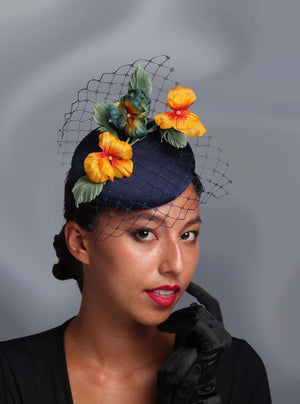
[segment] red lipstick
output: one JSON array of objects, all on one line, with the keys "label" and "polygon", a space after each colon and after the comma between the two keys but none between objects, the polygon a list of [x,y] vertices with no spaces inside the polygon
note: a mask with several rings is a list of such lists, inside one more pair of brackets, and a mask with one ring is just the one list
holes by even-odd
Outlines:
[{"label": "red lipstick", "polygon": [[158,287],[151,289],[146,290],[146,292],[151,299],[155,302],[161,306],[169,306],[173,304],[175,302],[176,298],[176,293],[180,291],[180,286],[178,285],[163,285]]}]

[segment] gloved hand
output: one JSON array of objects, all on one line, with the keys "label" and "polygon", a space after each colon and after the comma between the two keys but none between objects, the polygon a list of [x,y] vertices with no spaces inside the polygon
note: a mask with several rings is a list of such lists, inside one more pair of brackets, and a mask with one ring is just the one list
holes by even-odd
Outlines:
[{"label": "gloved hand", "polygon": [[193,303],[189,306],[172,313],[166,321],[157,326],[158,330],[176,334],[175,348],[172,354],[159,370],[157,378],[157,404],[185,404],[190,403],[197,404],[217,404],[222,403],[215,387],[217,369],[224,353],[231,343],[232,339],[230,335],[224,328],[221,311],[218,301],[199,286],[191,282],[186,292],[196,297],[200,304]]}]

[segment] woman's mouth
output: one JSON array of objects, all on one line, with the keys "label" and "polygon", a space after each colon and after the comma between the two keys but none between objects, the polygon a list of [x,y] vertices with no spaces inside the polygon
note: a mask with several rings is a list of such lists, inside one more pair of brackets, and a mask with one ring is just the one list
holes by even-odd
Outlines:
[{"label": "woman's mouth", "polygon": [[150,290],[146,290],[146,292],[151,299],[158,304],[162,306],[169,306],[173,304],[175,302],[176,298],[176,294],[179,290],[180,292],[180,287],[177,285],[172,286],[170,285],[164,285]]}]

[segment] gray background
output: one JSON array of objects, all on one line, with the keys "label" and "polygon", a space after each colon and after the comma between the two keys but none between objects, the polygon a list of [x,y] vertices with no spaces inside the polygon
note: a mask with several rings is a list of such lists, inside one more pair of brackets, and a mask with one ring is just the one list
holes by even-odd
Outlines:
[{"label": "gray background", "polygon": [[[230,176],[233,181],[229,196],[212,201],[200,208],[203,224],[200,240],[201,254],[195,279],[220,300],[227,328],[233,335],[246,339],[260,354],[267,368],[274,403],[299,403],[300,359],[299,355],[300,219],[299,210],[300,202],[299,119],[300,91],[299,20],[300,6],[298,1],[258,0],[246,1],[236,0],[216,1],[212,0],[92,1],[42,0],[2,1],[0,17],[1,37],[1,100],[0,113],[1,125],[0,168],[1,172],[0,247],[0,297],[1,339],[24,335],[55,326],[75,314],[79,306],[80,296],[73,281],[59,282],[51,276],[51,267],[56,257],[51,245],[54,236],[62,225],[63,180],[67,167],[61,166],[56,144],[57,130],[63,125],[63,114],[68,111],[78,89],[84,86],[89,78],[98,78],[103,71],[109,72],[122,65],[142,57],[149,58],[159,54],[168,54],[176,71],[175,77],[184,86],[192,87],[199,97],[194,109],[209,129],[215,144],[223,148],[223,157],[230,162]],[[185,297],[180,305],[190,302]]]}]

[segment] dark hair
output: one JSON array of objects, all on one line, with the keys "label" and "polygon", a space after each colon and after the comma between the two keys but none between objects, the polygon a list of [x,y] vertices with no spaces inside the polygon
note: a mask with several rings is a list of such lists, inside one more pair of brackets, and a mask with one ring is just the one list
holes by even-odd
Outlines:
[{"label": "dark hair", "polygon": [[[68,250],[64,233],[65,225],[64,225],[59,234],[55,235],[53,245],[56,251],[56,254],[58,258],[58,262],[53,265],[52,273],[58,280],[75,279],[81,292],[83,288],[83,270],[82,263],[75,258]],[[64,217],[67,223],[69,221],[74,221],[84,229],[87,230],[92,230],[95,221],[99,215],[99,209],[94,202],[80,204],[78,208],[76,207],[72,189],[74,185],[74,180],[72,179],[69,171],[66,178],[65,185],[64,208]],[[202,184],[197,174],[195,174],[192,180],[194,187],[199,199],[203,190]]]},{"label": "dark hair", "polygon": [[[55,235],[53,245],[56,251],[56,254],[59,260],[53,267],[52,271],[54,276],[59,280],[74,279],[77,281],[80,291],[82,291],[83,285],[83,270],[82,263],[75,258],[68,250],[64,234],[65,224],[59,234]],[[74,181],[71,177],[69,172],[68,172],[65,183],[64,210],[64,217],[67,223],[69,221],[74,221],[80,225],[84,230],[91,230],[92,225],[95,221],[99,212],[99,208],[95,209],[95,205],[92,203],[87,204],[85,203],[76,208],[72,189],[74,185]]]}]

